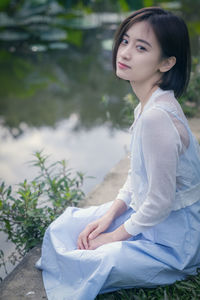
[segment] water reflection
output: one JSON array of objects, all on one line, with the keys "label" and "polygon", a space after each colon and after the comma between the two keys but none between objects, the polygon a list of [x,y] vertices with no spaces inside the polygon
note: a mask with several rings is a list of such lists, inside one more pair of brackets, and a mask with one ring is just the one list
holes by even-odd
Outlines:
[{"label": "water reflection", "polygon": [[[45,126],[40,128],[31,128],[27,127],[23,134],[15,140],[5,127],[1,126],[0,131],[1,132],[0,139],[4,141],[0,151],[0,158],[1,164],[0,177],[4,179],[8,184],[14,184],[26,178],[31,179],[37,175],[36,169],[30,167],[27,162],[33,159],[31,154],[38,149],[43,149],[48,154],[52,154],[52,160],[59,160],[62,158],[68,159],[68,167],[81,171],[87,175],[95,175],[95,178],[85,180],[83,188],[86,193],[93,187],[102,180],[104,176],[110,169],[110,168],[126,155],[129,147],[130,134],[126,131],[114,130],[108,130],[108,124],[95,127],[88,130],[83,129],[73,132],[78,123],[78,114],[71,114],[68,119],[57,123],[54,128]],[[21,123],[21,127],[26,126]]]},{"label": "water reflection", "polygon": [[[106,122],[106,110],[110,108],[113,127],[120,123],[119,113],[117,116],[115,111],[119,112],[123,104],[121,100],[129,89],[128,85],[116,79],[111,72],[111,58],[109,53],[98,53],[90,49],[90,54],[82,54],[66,50],[66,52],[51,55],[46,53],[25,59],[17,57],[13,54],[2,52],[0,54],[0,59],[4,67],[0,73],[0,79],[2,84],[0,88],[1,101],[0,102],[0,110],[3,115],[4,124],[9,128],[18,127],[22,121],[31,126],[40,126],[45,125],[54,126],[55,122],[63,118],[67,118],[70,114],[75,112],[79,114],[79,120],[80,126],[89,128],[101,119],[101,123]],[[101,98],[105,93],[110,95],[109,107],[105,107],[102,103]]]}]

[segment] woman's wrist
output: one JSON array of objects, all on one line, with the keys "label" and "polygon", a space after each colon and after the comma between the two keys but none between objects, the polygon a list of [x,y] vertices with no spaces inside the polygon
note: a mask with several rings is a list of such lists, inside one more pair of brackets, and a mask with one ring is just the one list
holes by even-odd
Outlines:
[{"label": "woman's wrist", "polygon": [[132,235],[127,232],[123,224],[121,226],[116,229],[116,230],[112,232],[112,236],[113,242],[116,241],[121,241],[126,240],[132,237]]},{"label": "woman's wrist", "polygon": [[113,202],[113,204],[112,205],[105,215],[107,217],[112,221],[117,217],[121,215],[121,214],[127,210],[127,206],[125,202],[123,200],[117,199]]}]

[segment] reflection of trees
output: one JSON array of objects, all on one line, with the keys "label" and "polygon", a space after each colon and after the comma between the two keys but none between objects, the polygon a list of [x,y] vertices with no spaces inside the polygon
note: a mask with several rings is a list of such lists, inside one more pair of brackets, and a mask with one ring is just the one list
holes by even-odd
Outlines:
[{"label": "reflection of trees", "polygon": [[[82,43],[82,33],[81,29],[86,29],[93,27],[97,28],[99,26],[98,21],[91,20],[87,15],[93,12],[115,12],[132,11],[141,7],[158,5],[170,10],[174,8],[175,12],[181,13],[186,21],[188,22],[194,50],[197,55],[198,44],[197,39],[192,38],[196,35],[200,33],[200,23],[199,19],[200,1],[196,0],[191,1],[189,0],[147,0],[96,0],[36,0],[4,0],[0,2],[0,41],[7,45],[9,49],[14,49],[10,45],[19,50],[24,47],[27,51],[40,44],[38,48],[42,51],[54,48],[58,49],[67,47],[66,42],[80,46]],[[109,16],[107,21],[109,22]]]},{"label": "reflection of trees", "polygon": [[[124,83],[119,81],[113,76],[112,71],[105,71],[109,64],[111,70],[111,54],[102,50],[99,40],[94,41],[95,31],[92,36],[90,33],[85,40],[85,47],[80,51],[70,48],[64,52],[41,53],[33,56],[24,58],[4,51],[0,52],[0,59],[3,64],[0,70],[0,78],[1,82],[0,93],[0,110],[4,119],[5,125],[11,128],[18,128],[21,122],[25,122],[30,126],[54,126],[56,122],[64,118],[68,118],[73,112],[78,113],[79,117],[79,126],[84,127],[89,127],[93,126],[98,122],[105,122],[107,118],[106,110],[110,110],[110,119],[115,127],[120,121],[120,117],[119,112],[122,106],[122,99],[128,90],[128,86]],[[109,94],[109,101],[106,107],[101,100],[103,94]]]},{"label": "reflection of trees", "polygon": [[[129,0],[94,0],[96,1],[90,0],[56,0],[58,1],[52,0],[45,0],[47,1],[41,0],[34,1],[32,0],[2,0],[0,6],[0,10],[6,10],[10,13],[14,13],[18,11],[24,7],[31,7],[35,8],[35,6],[40,6],[42,10],[43,9],[47,8],[45,7],[52,3],[56,3],[69,10],[72,9],[89,10],[102,11],[102,9],[105,11],[114,11],[130,9],[137,9],[143,6],[145,1],[141,0],[133,0],[135,1]],[[29,1],[29,6],[28,4]]]}]

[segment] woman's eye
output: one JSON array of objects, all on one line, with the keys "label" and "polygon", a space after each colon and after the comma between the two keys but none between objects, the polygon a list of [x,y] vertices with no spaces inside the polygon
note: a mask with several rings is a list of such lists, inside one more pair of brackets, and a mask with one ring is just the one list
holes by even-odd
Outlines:
[{"label": "woman's eye", "polygon": [[140,45],[136,46],[136,48],[140,51],[146,51],[146,48]]},{"label": "woman's eye", "polygon": [[122,45],[123,44],[128,44],[128,40],[124,38],[121,40]]}]

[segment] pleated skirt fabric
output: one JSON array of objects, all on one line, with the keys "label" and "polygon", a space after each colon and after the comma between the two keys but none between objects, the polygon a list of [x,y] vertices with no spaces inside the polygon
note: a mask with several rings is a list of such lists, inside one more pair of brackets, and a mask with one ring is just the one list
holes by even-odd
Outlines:
[{"label": "pleated skirt fabric", "polygon": [[[49,300],[92,300],[99,294],[105,293],[117,290],[138,287],[155,287],[159,285],[171,284],[178,280],[183,280],[189,275],[195,275],[200,265],[200,200],[194,204],[178,211],[173,211],[165,221],[128,240],[106,244],[94,250],[77,250],[77,238],[86,225],[102,216],[108,210],[112,203],[110,202],[98,206],[94,206],[87,208],[80,208],[70,207],[48,227],[45,234],[42,247],[42,254],[40,260],[37,262],[36,267],[42,269],[44,286]],[[116,219],[111,225],[108,231],[113,231],[127,220],[134,211],[130,207],[126,212]]]}]

